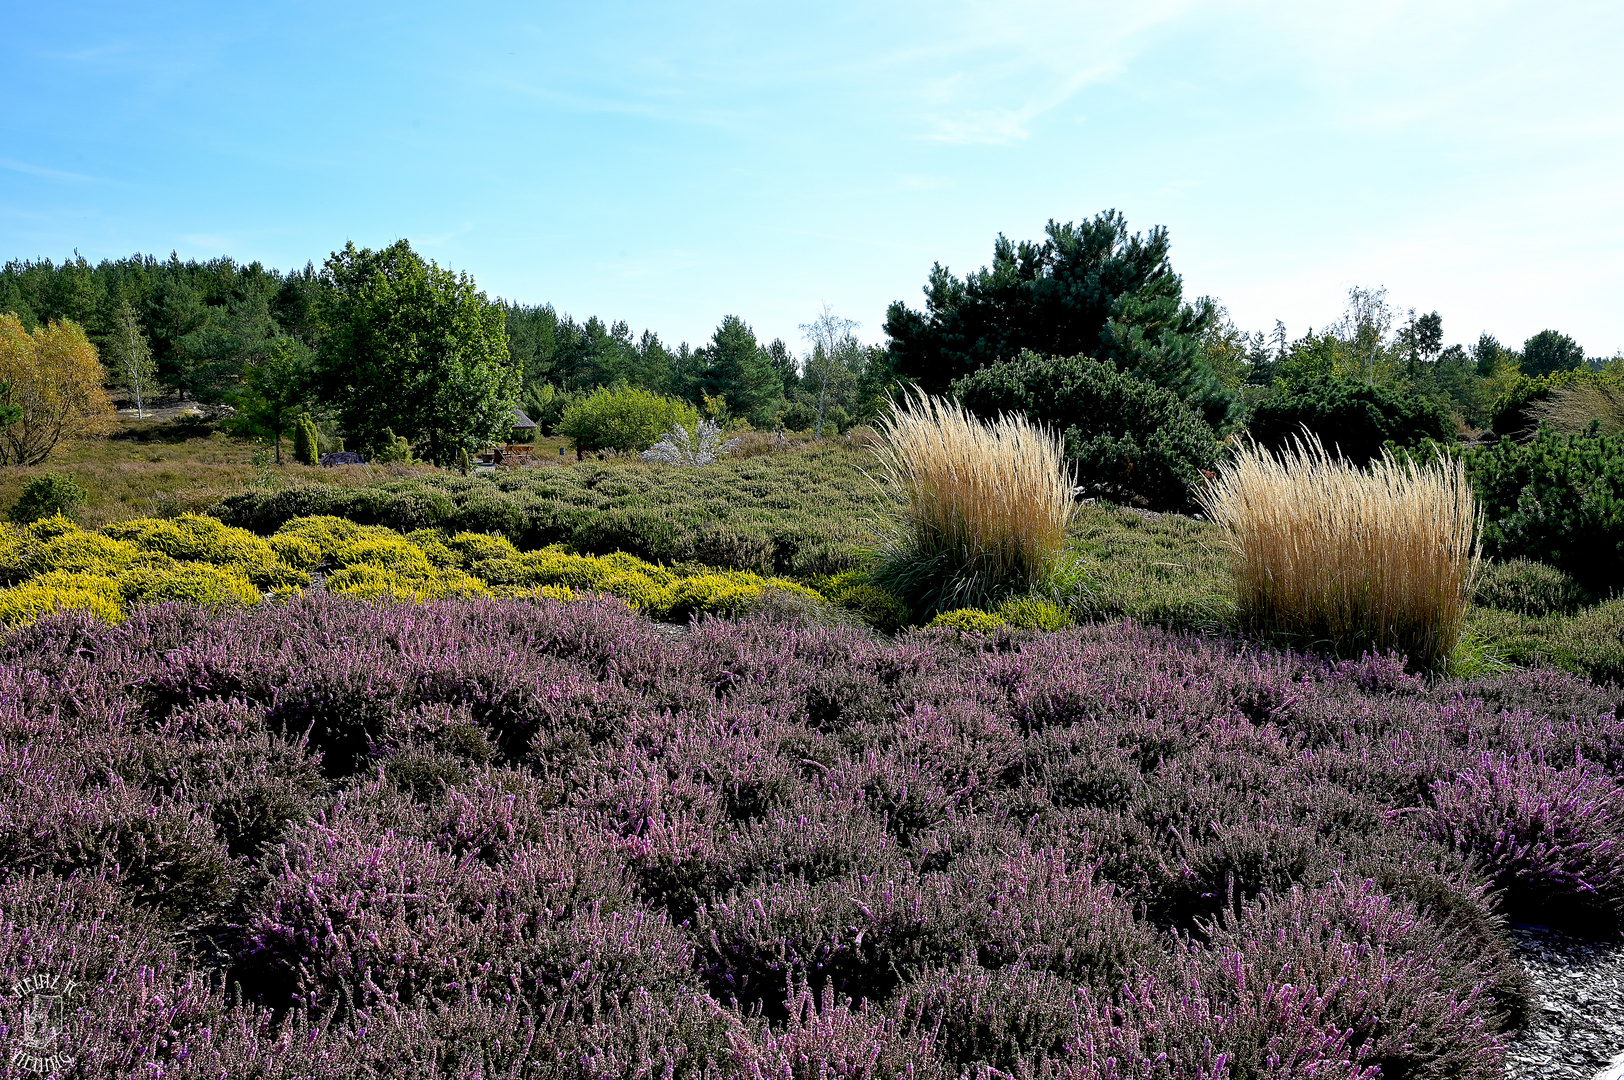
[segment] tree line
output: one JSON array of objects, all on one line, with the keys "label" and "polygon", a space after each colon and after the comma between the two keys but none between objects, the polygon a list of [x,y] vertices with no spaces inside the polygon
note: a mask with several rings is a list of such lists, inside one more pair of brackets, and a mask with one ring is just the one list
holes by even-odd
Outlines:
[{"label": "tree line", "polygon": [[865,345],[854,335],[858,325],[825,307],[803,327],[800,353],[780,339],[763,343],[741,316],[727,315],[706,343],[669,345],[650,329],[635,335],[628,324],[486,297],[470,277],[425,260],[404,240],[377,251],[348,244],[322,262],[286,272],[224,258],[201,262],[141,255],[119,260],[13,261],[0,270],[0,313],[12,313],[21,331],[76,324],[100,356],[112,384],[141,409],[158,393],[236,406],[238,427],[278,440],[308,419],[361,452],[388,457],[405,445],[422,458],[448,464],[463,450],[506,437],[519,407],[550,433],[571,403],[599,388],[624,384],[686,402],[713,419],[766,427],[838,431],[876,416],[887,394],[900,382],[945,394],[977,371],[1024,356],[1081,357],[1173,395],[1222,437],[1271,395],[1318,382],[1342,380],[1417,394],[1474,427],[1485,426],[1496,401],[1518,377],[1620,365],[1590,356],[1569,336],[1547,329],[1513,349],[1482,333],[1473,344],[1446,344],[1440,315],[1396,309],[1381,289],[1353,289],[1341,320],[1293,339],[1279,322],[1269,333],[1238,328],[1215,299],[1185,296],[1165,227],[1132,234],[1120,212],[1107,211],[1078,223],[1050,222],[1042,241],[994,240],[991,264],[960,277],[938,263],[927,277],[922,310],[895,301],[884,318],[885,346]]},{"label": "tree line", "polygon": [[423,259],[403,240],[379,251],[347,245],[322,263],[287,272],[221,258],[203,262],[139,255],[117,260],[13,261],[0,270],[0,312],[12,313],[24,331],[64,323],[78,326],[100,355],[112,386],[141,411],[159,394],[236,407],[239,428],[277,440],[310,417],[334,434],[329,443],[388,458],[403,437],[425,459],[446,464],[462,450],[507,437],[515,408],[523,409],[549,433],[570,404],[597,388],[625,384],[689,402],[714,419],[754,425],[843,428],[874,413],[890,379],[884,351],[857,341],[854,323],[825,311],[806,328],[810,347],[801,357],[780,339],[762,343],[741,316],[728,315],[704,344],[667,346],[652,330],[635,336],[625,321],[577,320],[552,308],[489,299],[470,278]]}]

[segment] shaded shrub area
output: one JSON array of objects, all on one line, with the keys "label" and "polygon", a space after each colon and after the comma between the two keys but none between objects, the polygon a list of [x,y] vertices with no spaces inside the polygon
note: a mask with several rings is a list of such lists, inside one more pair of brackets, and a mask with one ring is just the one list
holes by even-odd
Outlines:
[{"label": "shaded shrub area", "polygon": [[[1391,657],[1333,661],[1123,625],[1044,632],[928,630],[886,641],[849,628],[706,619],[675,639],[616,600],[446,600],[408,604],[311,596],[225,615],[178,603],[141,608],[115,626],[73,613],[48,617],[0,638],[0,953],[11,977],[58,972],[80,985],[70,1026],[82,1074],[434,1076],[954,1075],[981,1065],[1031,1076],[1275,1076],[1283,1060],[1304,1075],[1498,1076],[1500,1043],[1533,1003],[1507,945],[1507,918],[1608,931],[1624,905],[1624,727],[1615,693],[1551,670],[1428,682]],[[23,1029],[17,999],[3,997],[7,1059]],[[492,558],[489,537],[444,546],[457,558]]]},{"label": "shaded shrub area", "polygon": [[1448,407],[1404,389],[1367,384],[1343,378],[1324,378],[1275,394],[1257,405],[1248,421],[1249,434],[1262,446],[1273,451],[1285,450],[1304,427],[1327,448],[1359,466],[1380,459],[1384,445],[1390,441],[1401,447],[1419,447],[1427,440],[1454,442],[1457,425]]},{"label": "shaded shrub area", "polygon": [[1175,393],[1088,356],[1048,357],[1027,351],[1018,358],[992,363],[953,383],[953,390],[969,409],[990,420],[1010,411],[1021,413],[1061,434],[1066,456],[1083,494],[1161,510],[1192,508],[1205,471],[1212,469],[1218,452],[1212,428]]},{"label": "shaded shrub area", "polygon": [[1467,469],[1487,520],[1483,536],[1485,553],[1501,559],[1526,559],[1546,563],[1566,573],[1592,592],[1604,596],[1624,584],[1624,435],[1562,435],[1543,428],[1524,445],[1505,439],[1490,447],[1470,451],[1466,456]]}]

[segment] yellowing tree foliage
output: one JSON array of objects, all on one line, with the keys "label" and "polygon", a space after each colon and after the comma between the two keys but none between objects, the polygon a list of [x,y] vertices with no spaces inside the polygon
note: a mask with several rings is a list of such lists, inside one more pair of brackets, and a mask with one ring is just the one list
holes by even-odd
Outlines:
[{"label": "yellowing tree foliage", "polygon": [[20,410],[20,418],[0,432],[0,465],[31,465],[43,462],[58,444],[104,432],[113,427],[115,412],[103,388],[104,373],[96,351],[79,325],[67,320],[52,322],[29,333],[15,314],[0,314],[0,382],[5,385],[5,403]]}]

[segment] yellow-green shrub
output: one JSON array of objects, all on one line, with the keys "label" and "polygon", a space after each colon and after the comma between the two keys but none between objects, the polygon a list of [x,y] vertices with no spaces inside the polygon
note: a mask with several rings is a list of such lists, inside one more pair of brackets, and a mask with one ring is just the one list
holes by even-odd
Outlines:
[{"label": "yellow-green shrub", "polygon": [[1047,600],[1032,595],[1008,598],[995,609],[995,614],[1010,626],[1019,629],[1054,631],[1063,629],[1072,624],[1072,618],[1067,609]]},{"label": "yellow-green shrub", "polygon": [[110,578],[92,575],[51,572],[12,588],[0,589],[0,626],[10,629],[26,625],[45,615],[60,611],[82,610],[109,622],[117,622],[123,617],[122,598],[118,584]]},{"label": "yellow-green shrub", "polygon": [[435,568],[421,548],[411,543],[399,534],[383,530],[375,532],[369,530],[369,534],[340,545],[333,555],[334,562],[341,568],[352,566],[368,566],[386,569],[406,576],[428,576]]},{"label": "yellow-green shrub", "polygon": [[420,529],[406,534],[406,539],[420,547],[433,565],[443,568],[458,566],[460,562],[456,553],[447,545],[445,535],[438,529]]},{"label": "yellow-green shrub", "polygon": [[313,544],[323,559],[333,557],[341,546],[359,539],[366,528],[342,518],[326,515],[319,515],[292,520],[282,526],[272,538],[274,544],[276,537],[294,537]]},{"label": "yellow-green shrub", "polygon": [[900,598],[870,581],[866,571],[852,570],[834,576],[817,579],[812,585],[823,598],[841,608],[855,612],[868,624],[883,632],[891,633],[911,623],[913,613]]},{"label": "yellow-green shrub", "polygon": [[388,567],[365,563],[357,563],[342,568],[327,577],[326,586],[329,592],[366,599],[427,600],[458,596],[491,596],[490,590],[478,580],[456,569],[442,570],[430,569],[420,574],[399,571]]},{"label": "yellow-green shrub", "polygon": [[326,588],[331,593],[372,600],[380,599],[406,601],[416,601],[425,598],[414,583],[409,583],[390,570],[366,565],[352,565],[336,571],[326,578]]},{"label": "yellow-green shrub", "polygon": [[524,583],[527,579],[527,572],[519,552],[505,537],[462,531],[444,542],[444,546],[455,558],[456,564],[493,585],[512,585]]},{"label": "yellow-green shrub", "polygon": [[639,589],[669,587],[676,582],[677,576],[666,568],[645,562],[623,553],[601,556],[571,555],[556,547],[525,553],[519,560],[524,567],[524,580],[533,584],[564,584],[576,589],[615,591],[608,586],[610,582],[619,581],[624,582],[631,578],[643,579],[636,584]]},{"label": "yellow-green shrub", "polygon": [[131,563],[140,552],[136,546],[95,533],[76,529],[70,532],[62,532],[43,540],[23,545],[19,553],[18,565],[23,577],[30,578],[54,571],[113,576]]},{"label": "yellow-green shrub", "polygon": [[190,602],[218,611],[254,605],[262,599],[261,593],[250,580],[227,569],[204,562],[176,563],[163,567],[144,566],[129,569],[116,580],[126,603],[151,603],[169,601]]},{"label": "yellow-green shrub", "polygon": [[940,613],[934,617],[928,625],[929,628],[942,628],[951,629],[961,634],[966,633],[989,634],[1008,625],[998,614],[973,608],[964,608]]},{"label": "yellow-green shrub", "polygon": [[302,536],[277,534],[269,538],[267,542],[279,559],[290,567],[302,571],[312,570],[320,564],[324,557],[320,547],[312,541]]},{"label": "yellow-green shrub", "polygon": [[66,534],[80,531],[79,526],[69,518],[59,514],[40,519],[27,526],[26,533],[35,540],[45,541]]},{"label": "yellow-green shrub", "polygon": [[673,599],[667,614],[674,617],[682,617],[696,613],[737,615],[761,599],[764,591],[769,588],[821,601],[821,596],[815,591],[795,582],[779,578],[764,578],[746,571],[700,573],[679,578],[674,588]]},{"label": "yellow-green shrub", "polygon": [[310,581],[303,569],[282,558],[276,547],[244,529],[230,527],[209,516],[187,513],[176,519],[140,519],[108,525],[103,531],[104,535],[133,544],[143,551],[160,553],[178,561],[202,563],[229,568],[238,577],[246,578],[260,588],[285,588],[305,585]]}]

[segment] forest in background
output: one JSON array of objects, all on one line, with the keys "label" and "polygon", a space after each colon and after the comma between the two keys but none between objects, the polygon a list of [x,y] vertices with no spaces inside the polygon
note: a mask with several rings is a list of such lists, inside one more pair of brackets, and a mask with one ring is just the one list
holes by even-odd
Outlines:
[{"label": "forest in background", "polygon": [[[922,311],[896,301],[885,317],[886,345],[865,345],[853,334],[859,325],[825,308],[803,327],[805,349],[759,340],[742,316],[728,315],[703,345],[667,344],[653,329],[635,333],[625,320],[563,315],[552,306],[486,299],[470,279],[423,261],[404,240],[377,253],[348,246],[318,265],[285,271],[223,257],[202,262],[143,255],[114,260],[12,261],[0,269],[0,312],[14,312],[26,329],[70,319],[96,344],[115,386],[133,399],[134,384],[197,402],[237,404],[245,426],[273,438],[306,412],[354,447],[387,453],[395,437],[408,435],[417,454],[435,461],[500,431],[502,408],[469,406],[480,394],[520,407],[550,434],[568,404],[596,388],[626,385],[685,400],[711,417],[767,429],[845,428],[874,418],[886,394],[902,381],[939,393],[991,363],[1023,354],[1089,357],[1176,394],[1222,437],[1273,395],[1329,380],[1393,388],[1447,410],[1466,433],[1491,426],[1495,406],[1521,379],[1568,371],[1617,371],[1624,360],[1589,357],[1572,337],[1550,328],[1515,347],[1487,334],[1449,344],[1439,313],[1397,308],[1382,289],[1351,289],[1342,319],[1294,338],[1279,321],[1270,332],[1238,327],[1214,298],[1186,299],[1171,263],[1166,229],[1130,235],[1122,215],[1109,211],[1075,224],[1050,223],[1045,240],[1016,243],[998,236],[991,264],[960,279],[938,264],[929,275]],[[394,346],[375,339],[415,335],[448,316],[434,305],[466,307],[458,341],[475,343],[476,374],[407,357],[363,392],[348,384],[347,370]],[[378,330],[379,297],[358,300],[379,274],[396,284],[384,308],[423,307],[419,326]],[[401,393],[415,381],[428,389],[457,384],[432,415],[397,415]],[[477,430],[447,415],[481,413]]]}]

